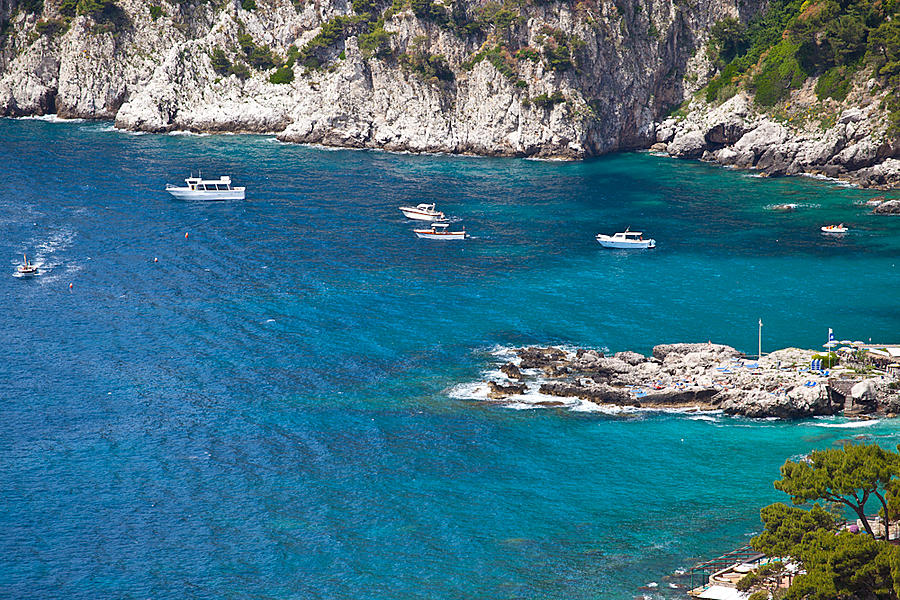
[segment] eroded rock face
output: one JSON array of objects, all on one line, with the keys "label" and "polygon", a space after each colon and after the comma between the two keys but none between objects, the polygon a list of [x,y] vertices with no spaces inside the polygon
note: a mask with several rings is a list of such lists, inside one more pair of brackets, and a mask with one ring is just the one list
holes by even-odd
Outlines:
[{"label": "eroded rock face", "polygon": [[757,169],[769,175],[792,175],[800,173],[813,173],[851,180],[864,186],[885,188],[900,184],[900,141],[885,132],[886,124],[877,102],[866,100],[866,106],[848,108],[839,114],[833,124],[824,131],[817,125],[791,125],[777,121],[760,110],[743,91],[719,105],[709,105],[696,98],[691,101],[687,115],[680,119],[668,118],[657,126],[657,142],[666,142],[669,155],[685,158],[699,158],[741,168]]},{"label": "eroded rock face", "polygon": [[[42,114],[55,111],[66,117],[113,118],[118,128],[159,132],[174,130],[272,132],[284,141],[429,152],[576,158],[652,143],[656,118],[684,96],[682,73],[705,40],[709,26],[727,15],[750,16],[764,3],[760,1],[704,0],[689,6],[675,0],[626,0],[624,4],[601,3],[588,9],[567,1],[524,6],[521,19],[508,30],[460,35],[405,10],[384,19],[390,47],[381,59],[360,51],[357,34],[338,41],[329,48],[326,68],[308,72],[298,65],[291,84],[270,84],[272,69],[252,72],[248,80],[213,71],[212,52],[221,48],[234,62],[247,62],[237,44],[242,31],[283,58],[291,45],[301,49],[332,17],[353,14],[348,2],[333,0],[302,4],[299,12],[289,0],[257,0],[258,9],[245,12],[236,2],[162,5],[163,14],[154,20],[143,0],[116,0],[122,17],[112,29],[83,16],[76,17],[64,33],[36,34],[36,21],[58,17],[49,2],[40,16],[17,11],[0,52],[0,115]],[[440,82],[402,65],[401,56],[417,52],[443,56],[453,76]],[[546,58],[547,31],[558,31],[572,41],[574,66],[556,69]],[[506,62],[513,72],[502,74],[491,60],[472,61],[478,52],[501,42],[513,50]],[[462,4],[472,19],[482,3],[468,0]],[[514,55],[516,48],[531,48],[534,59]]]},{"label": "eroded rock face", "polygon": [[888,200],[880,204],[873,209],[873,214],[886,215],[896,215],[900,214],[900,200]]}]

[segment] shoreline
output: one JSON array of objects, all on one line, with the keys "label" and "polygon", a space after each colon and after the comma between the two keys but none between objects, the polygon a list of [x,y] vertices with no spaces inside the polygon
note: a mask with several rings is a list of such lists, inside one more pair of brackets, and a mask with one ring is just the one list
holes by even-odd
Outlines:
[{"label": "shoreline", "polygon": [[324,141],[297,141],[286,138],[283,131],[217,127],[206,129],[200,128],[157,130],[135,129],[117,126],[115,119],[78,116],[70,118],[59,116],[55,113],[2,117],[14,120],[33,120],[54,123],[110,123],[115,130],[130,135],[144,135],[148,134],[178,136],[255,135],[270,137],[279,143],[313,147],[328,150],[362,150],[414,156],[437,156],[479,158],[511,158],[542,162],[554,162],[573,163],[617,154],[633,152],[647,153],[662,158],[694,160],[730,170],[740,170],[757,177],[802,177],[862,190],[889,191],[897,189],[897,185],[885,185],[875,184],[854,172],[839,174],[827,174],[816,168],[792,173],[774,173],[754,165],[743,166],[720,161],[711,156],[687,156],[668,151],[667,145],[659,142],[627,148],[623,148],[600,154],[585,154],[578,156],[550,154],[529,154],[503,151],[489,152],[442,150],[435,149],[421,150],[410,148],[389,148],[384,146],[328,143]]},{"label": "shoreline", "polygon": [[792,420],[819,416],[892,417],[900,412],[899,382],[894,376],[870,366],[864,351],[843,352],[841,362],[830,368],[822,368],[814,361],[819,354],[813,350],[786,347],[753,360],[732,347],[709,342],[656,345],[650,357],[626,350],[607,356],[602,352],[581,348],[570,350],[557,347],[522,347],[495,354],[497,359],[479,383],[459,384],[449,395],[459,399],[502,404],[512,408],[555,408],[616,414],[640,411],[671,411],[701,414],[717,413],[748,418]]}]

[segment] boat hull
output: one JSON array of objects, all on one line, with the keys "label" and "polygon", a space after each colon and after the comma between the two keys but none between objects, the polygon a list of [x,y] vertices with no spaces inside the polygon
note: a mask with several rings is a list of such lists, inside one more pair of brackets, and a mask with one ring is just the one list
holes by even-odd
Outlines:
[{"label": "boat hull", "polygon": [[444,219],[444,214],[440,212],[434,213],[429,213],[413,209],[408,209],[400,208],[403,215],[409,219],[427,221],[432,221]]},{"label": "boat hull", "polygon": [[597,238],[598,243],[605,248],[620,249],[651,249],[656,247],[655,240],[651,239],[647,240],[631,241],[614,240]]},{"label": "boat hull", "polygon": [[462,240],[466,238],[466,234],[464,231],[460,232],[449,232],[443,233],[437,232],[433,232],[429,230],[414,230],[417,237],[423,239],[453,240]]},{"label": "boat hull", "polygon": [[192,190],[188,188],[170,187],[165,190],[177,199],[184,200],[218,201],[229,200],[245,200],[245,188],[235,188],[231,190]]}]

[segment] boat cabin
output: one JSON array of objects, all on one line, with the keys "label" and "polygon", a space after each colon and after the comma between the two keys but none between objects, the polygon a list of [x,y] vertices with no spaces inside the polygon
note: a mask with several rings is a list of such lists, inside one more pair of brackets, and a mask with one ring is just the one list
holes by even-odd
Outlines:
[{"label": "boat cabin", "polygon": [[642,236],[642,232],[633,232],[629,230],[624,231],[626,232],[620,232],[613,235],[614,239],[620,239],[630,241],[639,241],[643,240]]},{"label": "boat cabin", "polygon": [[216,180],[204,180],[199,177],[192,177],[185,179],[189,189],[193,191],[227,191],[232,190],[231,179],[229,176],[223,176]]}]

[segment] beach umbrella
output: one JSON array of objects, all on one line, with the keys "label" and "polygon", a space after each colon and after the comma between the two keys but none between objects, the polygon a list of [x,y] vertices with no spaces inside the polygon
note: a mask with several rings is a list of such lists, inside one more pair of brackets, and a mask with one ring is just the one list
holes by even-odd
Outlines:
[{"label": "beach umbrella", "polygon": [[823,347],[829,348],[829,349],[834,347],[835,346],[839,345],[839,343],[835,341],[830,341],[824,344],[823,343]]},{"label": "beach umbrella", "polygon": [[844,340],[840,341],[840,344],[847,345],[849,345],[853,343],[852,341],[848,340]]},{"label": "beach umbrella", "polygon": [[864,346],[866,344],[862,341],[854,341],[853,343],[852,341],[852,345],[858,347]]}]

